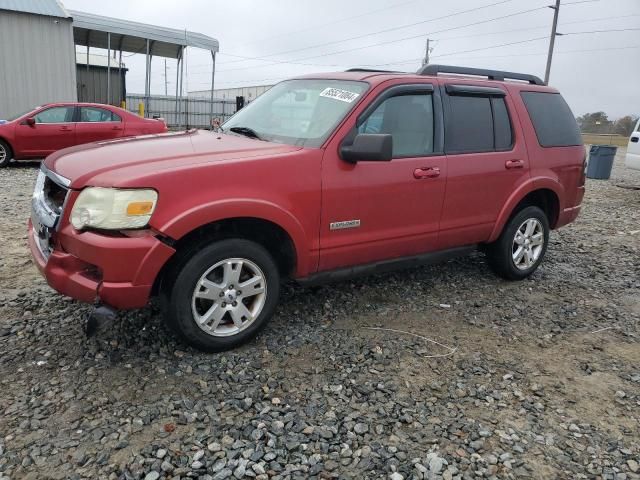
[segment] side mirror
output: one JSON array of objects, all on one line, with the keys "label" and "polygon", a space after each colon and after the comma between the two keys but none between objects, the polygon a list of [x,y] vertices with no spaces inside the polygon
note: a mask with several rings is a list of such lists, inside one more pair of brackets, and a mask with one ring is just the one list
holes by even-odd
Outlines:
[{"label": "side mirror", "polygon": [[354,163],[360,161],[391,161],[393,152],[393,142],[392,135],[388,134],[357,134],[354,139],[352,145],[343,145],[340,150],[340,154],[342,159],[348,162]]},{"label": "side mirror", "polygon": [[24,122],[25,125],[34,126],[36,123],[36,121],[34,117],[28,117]]}]

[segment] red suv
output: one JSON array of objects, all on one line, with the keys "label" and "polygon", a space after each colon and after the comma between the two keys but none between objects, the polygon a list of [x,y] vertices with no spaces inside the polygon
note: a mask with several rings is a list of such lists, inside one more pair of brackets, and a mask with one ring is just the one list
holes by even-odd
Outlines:
[{"label": "red suv", "polygon": [[305,76],[279,83],[232,117],[217,132],[195,131],[95,144],[63,150],[46,158],[36,183],[28,238],[35,261],[53,289],[76,299],[122,309],[144,307],[152,296],[159,295],[167,322],[183,340],[202,350],[217,351],[235,347],[255,335],[273,314],[278,301],[281,279],[287,277],[308,283],[436,261],[481,247],[494,271],[508,279],[522,279],[534,272],[544,257],[550,231],[576,219],[584,193],[585,150],[574,117],[560,94],[535,76],[496,71],[428,65],[416,74],[361,70]]}]

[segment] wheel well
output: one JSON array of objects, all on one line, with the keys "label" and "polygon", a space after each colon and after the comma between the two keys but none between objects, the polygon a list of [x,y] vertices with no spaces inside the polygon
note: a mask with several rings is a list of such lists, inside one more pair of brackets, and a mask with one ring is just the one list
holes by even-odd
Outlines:
[{"label": "wheel well", "polygon": [[227,219],[204,225],[190,232],[176,241],[172,247],[176,250],[176,254],[164,266],[158,276],[153,288],[152,294],[158,294],[162,278],[174,259],[191,246],[207,242],[219,240],[226,238],[242,238],[253,241],[261,245],[273,256],[282,277],[287,277],[294,271],[296,264],[296,252],[293,242],[287,232],[277,224],[263,219],[246,217]]},{"label": "wheel well", "polygon": [[15,154],[15,153],[11,144],[8,140],[0,136],[0,141],[1,141],[6,145],[8,146],[12,155]]},{"label": "wheel well", "polygon": [[559,214],[559,200],[555,192],[549,189],[540,189],[531,192],[522,199],[514,209],[511,216],[513,216],[523,209],[529,206],[536,206],[542,209],[547,217],[550,226],[553,230],[558,220]]}]

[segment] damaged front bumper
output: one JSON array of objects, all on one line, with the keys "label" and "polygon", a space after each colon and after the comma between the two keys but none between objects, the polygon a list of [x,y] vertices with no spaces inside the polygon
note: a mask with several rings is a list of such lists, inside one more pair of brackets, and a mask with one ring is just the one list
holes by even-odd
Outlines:
[{"label": "damaged front bumper", "polygon": [[32,204],[32,216],[28,223],[28,242],[35,263],[51,287],[63,294],[83,302],[93,303],[97,301],[119,309],[141,308],[148,303],[155,280],[166,262],[176,251],[163,242],[151,231],[138,231],[133,237],[116,232],[105,234],[89,231],[79,232],[68,222],[66,205],[71,204],[77,195],[75,191],[67,190],[63,203],[57,204],[47,197],[47,184],[56,180],[57,186],[68,187],[58,183],[59,178],[51,177],[44,168],[37,181]]}]

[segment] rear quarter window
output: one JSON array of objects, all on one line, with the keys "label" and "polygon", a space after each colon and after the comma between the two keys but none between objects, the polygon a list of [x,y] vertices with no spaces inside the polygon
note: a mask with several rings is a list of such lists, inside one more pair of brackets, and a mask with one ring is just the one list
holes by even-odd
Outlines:
[{"label": "rear quarter window", "polygon": [[578,125],[572,112],[562,96],[558,93],[540,92],[530,92],[522,91],[521,96],[534,127],[539,144],[543,147],[556,147],[582,145],[583,144]]}]

